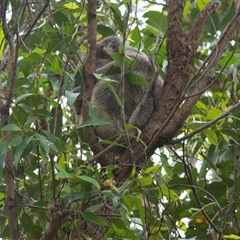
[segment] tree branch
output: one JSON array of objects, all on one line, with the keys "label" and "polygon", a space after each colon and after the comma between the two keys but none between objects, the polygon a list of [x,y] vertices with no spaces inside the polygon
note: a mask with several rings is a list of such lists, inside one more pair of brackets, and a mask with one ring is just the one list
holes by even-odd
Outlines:
[{"label": "tree branch", "polygon": [[28,37],[32,30],[35,25],[39,19],[42,15],[44,11],[45,11],[49,4],[49,0],[46,1],[46,2],[40,11],[39,10],[36,16],[33,20],[31,24],[25,34],[21,37],[19,43],[18,41],[18,45],[26,39],[26,37]]},{"label": "tree branch", "polygon": [[[185,1],[181,0],[171,0],[169,3],[169,12],[168,17],[167,32],[166,36],[167,40],[168,64],[166,76],[162,92],[162,96],[160,97],[156,111],[153,114],[149,122],[143,130],[142,139],[146,144],[148,146],[157,141],[156,138],[152,143],[152,139],[170,114],[174,109],[182,94],[184,88],[188,79],[188,74],[190,65],[188,59],[188,54],[189,50],[183,39],[182,23],[183,19],[182,15],[184,7]],[[126,179],[131,171],[131,163],[129,160],[129,154],[126,150],[119,160],[119,168],[115,172],[117,182]],[[140,143],[133,142],[132,149],[134,153],[134,160],[136,165],[144,165],[144,159],[153,153],[152,147],[145,153],[145,146]]]},{"label": "tree branch", "polygon": [[67,210],[62,210],[54,205],[53,203],[49,203],[47,207],[49,214],[49,226],[43,235],[40,239],[41,240],[52,240],[59,229],[61,225],[64,221],[66,217],[67,216],[69,215],[69,211]]},{"label": "tree branch", "polygon": [[[8,62],[7,67],[9,74],[8,82],[8,86],[6,90],[4,98],[5,102],[4,103],[2,98],[0,104],[1,122],[2,128],[7,125],[8,125],[9,121],[9,116],[10,108],[12,100],[13,93],[15,86],[17,70],[17,56],[18,48],[14,46],[13,37],[11,33],[7,27],[5,15],[8,2],[9,1],[3,0],[0,6],[1,14],[1,19],[3,30],[9,46],[9,50],[7,58]],[[6,197],[5,201],[9,223],[9,227],[11,239],[20,239],[20,235],[18,223],[18,217],[16,207],[15,198],[15,194],[14,190],[15,188],[14,177],[13,156],[11,148],[6,154],[5,161],[5,170],[6,192]],[[11,132],[2,129],[3,142],[6,143],[11,136]]]},{"label": "tree branch", "polygon": [[205,25],[205,23],[210,13],[214,11],[221,6],[221,3],[219,2],[215,2],[217,3],[210,2],[210,3],[206,5],[206,6],[199,14],[192,24],[185,39],[185,40],[189,47],[192,53],[191,59],[191,63],[198,47],[200,38],[201,38]]},{"label": "tree branch", "polygon": [[190,93],[193,97],[186,99],[186,100],[182,107],[175,116],[172,120],[169,126],[165,130],[163,134],[162,133],[162,138],[168,135],[168,139],[171,139],[184,123],[186,119],[189,115],[191,113],[192,109],[201,95],[203,89],[204,89],[211,85],[212,80],[215,70],[220,59],[224,51],[229,40],[240,21],[240,11],[234,17],[231,22],[227,25],[218,43],[213,50],[206,60],[208,67],[199,79],[191,93]]},{"label": "tree branch", "polygon": [[[88,58],[87,58],[84,70],[85,71],[84,76],[86,77],[83,92],[83,99],[89,100],[91,95],[92,90],[95,84],[95,79],[93,74],[95,70],[96,66],[95,67],[96,59],[96,28],[97,24],[96,17],[96,6],[97,0],[90,0],[88,3],[88,31],[87,35],[88,43],[90,47]],[[89,126],[84,128],[84,133],[90,146],[95,156],[96,155],[103,151],[103,146],[99,143],[93,127]],[[102,154],[104,155],[100,158],[98,160],[102,167],[112,164],[112,159],[106,154]],[[83,101],[82,108],[82,113],[83,121],[89,120],[89,110],[86,101]]]},{"label": "tree branch", "polygon": [[[158,103],[157,107],[148,123],[143,130],[142,139],[141,139],[148,147],[147,152],[141,142],[131,144],[134,154],[135,164],[140,165],[144,164],[143,159],[152,155],[157,147],[160,147],[166,144],[176,133],[180,129],[191,112],[196,102],[201,95],[203,89],[209,87],[218,62],[239,20],[238,19],[237,15],[226,28],[218,44],[207,59],[208,67],[208,71],[206,71],[196,84],[191,93],[194,97],[187,99],[181,109],[177,111],[183,93],[186,86],[189,81],[189,77],[188,75],[192,53],[189,52],[188,46],[182,38],[182,33],[180,24],[183,8],[183,1],[169,1],[168,29],[167,30],[167,47],[169,60],[167,69],[166,78],[164,82],[163,93]],[[126,150],[119,160],[119,168],[115,171],[116,181],[122,181],[128,177],[131,171]],[[197,40],[191,39],[193,47],[197,45]],[[200,93],[195,95],[195,93]]]}]

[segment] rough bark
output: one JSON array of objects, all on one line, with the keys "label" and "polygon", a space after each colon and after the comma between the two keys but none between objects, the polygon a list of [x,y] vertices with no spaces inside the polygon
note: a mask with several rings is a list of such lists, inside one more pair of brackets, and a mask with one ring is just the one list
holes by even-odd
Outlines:
[{"label": "rough bark", "polygon": [[[163,146],[171,140],[179,129],[180,129],[191,112],[196,102],[200,97],[203,92],[211,83],[215,69],[229,39],[237,25],[239,20],[237,14],[225,29],[217,45],[210,55],[208,58],[208,63],[212,62],[211,65],[211,70],[206,69],[206,70],[190,92],[193,97],[187,99],[181,108],[178,108],[185,98],[186,87],[190,81],[189,76],[189,70],[199,42],[204,26],[204,24],[195,22],[198,21],[205,21],[210,12],[219,7],[218,4],[209,3],[206,7],[209,11],[203,10],[193,24],[193,26],[199,26],[197,27],[191,27],[185,39],[183,38],[182,27],[182,19],[183,1],[169,1],[169,9],[167,35],[168,66],[165,80],[164,81],[163,93],[154,112],[151,117],[148,123],[143,130],[142,139],[147,146],[147,150],[139,143],[133,143],[134,161],[136,165],[140,166],[144,164],[144,159],[149,157],[153,154],[157,147]],[[127,179],[131,171],[131,167],[128,166],[129,161],[127,152],[125,152],[119,160],[120,164],[119,168],[115,172],[117,181]]]},{"label": "rough bark", "polygon": [[61,226],[61,225],[64,221],[66,217],[67,216],[69,215],[69,211],[67,210],[62,210],[56,206],[55,205],[54,203],[49,203],[47,207],[49,214],[49,226],[45,232],[40,239],[41,240],[52,240]]}]

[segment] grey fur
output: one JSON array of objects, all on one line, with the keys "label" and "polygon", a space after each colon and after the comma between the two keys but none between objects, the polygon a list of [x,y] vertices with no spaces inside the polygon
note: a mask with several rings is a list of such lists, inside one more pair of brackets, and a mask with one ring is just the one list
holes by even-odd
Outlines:
[{"label": "grey fur", "polygon": [[[105,85],[103,81],[99,81],[95,86],[92,92],[91,101],[98,109],[98,115],[99,119],[111,120],[112,124],[96,126],[95,130],[98,136],[103,139],[115,139],[122,132],[124,124],[121,108],[118,104],[115,97],[110,88]],[[143,86],[130,84],[128,80],[124,76],[124,85],[121,79],[121,74],[115,73],[108,76],[108,78],[118,81],[111,83],[122,102],[124,102],[125,118],[126,123],[128,123],[133,112],[139,104],[148,88],[148,86]],[[96,50],[96,73],[103,74],[107,72],[112,66],[116,66],[120,67],[109,55],[106,51],[118,52],[118,48],[122,43],[122,39],[115,36],[110,36],[97,43]],[[154,109],[155,102],[160,98],[163,82],[160,76],[158,76],[153,84],[152,88],[149,92],[146,99],[141,106],[137,115],[130,124],[132,124],[141,129],[150,117]],[[131,57],[136,62],[136,66],[133,72],[143,78],[149,83],[153,80],[156,72],[156,67],[151,63],[146,54],[138,51],[138,49],[127,46],[125,48],[125,56]],[[76,113],[80,118],[81,112],[81,100],[76,100],[74,107]],[[80,87],[73,89],[74,92],[78,92],[79,88]]]}]

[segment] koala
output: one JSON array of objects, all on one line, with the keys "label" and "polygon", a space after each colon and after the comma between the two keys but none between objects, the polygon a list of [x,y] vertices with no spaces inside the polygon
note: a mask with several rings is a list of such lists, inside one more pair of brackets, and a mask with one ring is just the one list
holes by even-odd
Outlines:
[{"label": "koala", "polygon": [[[98,81],[95,85],[92,92],[90,101],[98,108],[98,118],[100,119],[111,120],[110,124],[96,126],[95,129],[97,136],[105,140],[115,140],[123,132],[124,124],[131,124],[141,129],[148,120],[154,109],[155,102],[160,98],[163,82],[160,76],[157,77],[150,91],[147,86],[131,84],[127,76],[124,73],[123,80],[119,72],[109,74],[108,78],[114,80],[111,84],[124,106],[124,109],[119,105],[111,89],[106,85],[104,81]],[[118,63],[115,62],[107,52],[107,51],[114,52],[119,52],[119,47],[122,43],[122,38],[115,36],[110,36],[97,43],[96,50],[96,73],[101,74],[105,74],[112,67],[120,67]],[[135,63],[133,69],[128,69],[135,74],[145,79],[148,84],[152,81],[156,73],[156,67],[151,63],[146,54],[138,51],[138,49],[128,46],[126,46],[124,50],[125,56],[130,57]],[[140,109],[136,117],[130,123],[129,121],[133,112],[141,101],[147,90],[148,90],[146,100],[141,104]],[[77,99],[74,104],[75,112],[81,119],[81,100]],[[79,92],[80,87],[73,88],[73,92]]]}]

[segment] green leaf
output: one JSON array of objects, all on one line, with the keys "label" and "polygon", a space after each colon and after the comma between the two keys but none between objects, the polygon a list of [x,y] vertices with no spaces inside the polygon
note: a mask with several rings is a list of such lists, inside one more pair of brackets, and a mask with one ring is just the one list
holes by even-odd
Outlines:
[{"label": "green leaf", "polygon": [[[64,24],[69,23],[69,21],[65,14],[61,11],[55,11],[52,15],[54,19],[55,23],[56,24],[60,27],[64,26]],[[61,42],[61,39],[59,39],[59,42]],[[69,6],[71,4],[70,2]],[[61,29],[63,29],[62,27]]]},{"label": "green leaf", "polygon": [[227,186],[229,188],[233,187],[234,183],[234,181],[230,178],[229,178],[224,175],[219,175],[222,179],[223,181]]},{"label": "green leaf", "polygon": [[215,132],[216,131],[206,129],[203,131],[206,136],[210,142],[214,145],[218,146],[218,138]]},{"label": "green leaf", "polygon": [[41,146],[44,150],[46,155],[48,155],[50,151],[50,146],[48,140],[42,135],[36,133],[35,136],[38,141],[39,141]]},{"label": "green leaf", "polygon": [[[140,138],[140,136],[142,132],[140,129],[133,125],[131,125],[134,124],[136,120],[137,119],[133,119],[132,121],[132,124],[131,124],[128,124],[124,125],[124,130],[126,130],[126,134],[127,132],[128,134],[131,138],[135,138],[137,142],[139,141],[143,142],[141,143],[145,146],[146,146],[144,142],[140,141],[142,140]],[[134,135],[130,133],[132,132],[128,133],[128,131],[134,129]],[[135,133],[135,132],[137,132],[136,136]]]},{"label": "green leaf", "polygon": [[232,19],[232,15],[233,17],[236,11],[236,9],[234,5],[235,4],[229,4],[228,8],[224,11],[224,13],[221,18],[221,25],[225,25],[229,23],[228,22]]},{"label": "green leaf", "polygon": [[224,56],[219,62],[219,63],[222,67],[226,66],[226,67],[231,65],[235,65],[234,64],[239,62],[239,60],[237,56],[233,55],[232,56],[232,52],[226,52],[225,51]]},{"label": "green leaf", "polygon": [[118,228],[124,230],[125,232],[129,232],[130,231],[129,228],[128,228],[123,220],[119,218],[111,218],[111,222]]},{"label": "green leaf", "polygon": [[134,73],[130,71],[127,71],[125,75],[127,78],[127,80],[130,84],[142,86],[147,86],[148,84],[148,83],[145,79]]},{"label": "green leaf", "polygon": [[152,26],[147,24],[145,27],[146,29],[147,30],[155,36],[156,36],[160,33],[159,32],[158,28],[156,28]]},{"label": "green leaf", "polygon": [[76,4],[72,2],[68,3],[65,3],[63,6],[68,9],[72,10],[79,9],[79,6]]},{"label": "green leaf", "polygon": [[50,82],[52,86],[54,91],[58,91],[59,89],[59,79],[56,77],[52,77],[50,80]]},{"label": "green leaf", "polygon": [[71,91],[66,90],[65,92],[66,98],[67,96],[68,103],[70,107],[73,107],[74,103],[79,95],[81,93],[75,93]]},{"label": "green leaf", "polygon": [[8,131],[21,131],[21,127],[20,129],[17,125],[13,124],[9,124],[5,126],[4,126],[3,130]]},{"label": "green leaf", "polygon": [[104,25],[98,24],[97,27],[97,32],[101,34],[103,37],[104,38],[108,36],[115,35],[115,33],[112,28],[109,27]]},{"label": "green leaf", "polygon": [[73,176],[67,172],[64,168],[57,164],[55,164],[55,166],[58,171],[58,173],[56,175],[56,179],[65,179],[70,178]]},{"label": "green leaf", "polygon": [[121,100],[116,92],[114,87],[109,83],[111,82],[105,82],[105,84],[112,92],[113,93],[116,100],[119,106],[122,107],[123,105],[121,101]]},{"label": "green leaf", "polygon": [[24,125],[26,125],[34,122],[40,119],[36,116],[28,116],[26,121]]},{"label": "green leaf", "polygon": [[229,139],[228,135],[221,132],[220,133],[221,135],[226,142],[229,143]]},{"label": "green leaf", "polygon": [[[94,76],[98,79],[104,82],[110,82],[119,83],[119,81],[112,79],[104,75],[100,74],[95,74],[94,72]],[[112,72],[115,73],[117,72]],[[120,74],[120,71],[119,72]]]},{"label": "green leaf", "polygon": [[198,100],[196,104],[196,107],[205,111],[206,109],[207,111],[207,108],[206,103],[205,105],[202,101]]},{"label": "green leaf", "polygon": [[86,209],[86,211],[91,212],[95,212],[96,211],[105,205],[106,204],[103,203],[99,204],[93,205]]},{"label": "green leaf", "polygon": [[232,239],[239,240],[240,238],[240,236],[233,234],[229,234],[231,235],[224,235],[223,238],[226,239]]},{"label": "green leaf", "polygon": [[153,181],[152,177],[141,177],[143,178],[139,178],[138,181],[139,186],[147,186],[151,185]]},{"label": "green leaf", "polygon": [[197,0],[197,5],[200,11],[211,1],[209,0],[199,0],[198,2]]},{"label": "green leaf", "polygon": [[122,58],[123,56],[118,52],[116,52],[106,51],[117,64],[120,65],[122,64]]},{"label": "green leaf", "polygon": [[184,8],[183,15],[185,18],[186,16],[189,12],[190,7],[191,5],[190,1],[186,1]]},{"label": "green leaf", "polygon": [[94,120],[88,120],[84,122],[80,125],[79,126],[78,128],[81,128],[89,126],[95,126],[106,125],[112,123],[112,121],[108,120],[101,119],[98,119]]},{"label": "green leaf", "polygon": [[161,184],[159,192],[159,199],[162,199],[163,195],[164,196],[173,201],[177,201],[179,198],[179,196],[173,191],[166,186],[162,184]]},{"label": "green leaf", "polygon": [[0,21],[0,59],[2,59],[3,52],[5,45],[5,39],[6,41],[5,37],[2,25],[2,21]]},{"label": "green leaf", "polygon": [[101,144],[107,145],[111,145],[125,148],[129,148],[128,147],[122,144],[115,142],[107,140],[101,140],[101,142],[100,140]]},{"label": "green leaf", "polygon": [[148,174],[152,172],[154,173],[158,173],[160,168],[161,168],[160,165],[161,164],[157,164],[148,168],[143,172],[146,174]]},{"label": "green leaf", "polygon": [[55,145],[59,145],[59,138],[58,138],[54,135],[48,131],[43,130],[44,133],[51,143],[54,143]]},{"label": "green leaf", "polygon": [[210,109],[207,114],[206,119],[208,120],[212,120],[216,118],[222,114],[222,111],[218,109],[212,108],[214,109]]},{"label": "green leaf", "polygon": [[63,72],[61,66],[60,68],[60,64],[57,56],[55,56],[52,61],[51,68],[55,73],[60,74]]},{"label": "green leaf", "polygon": [[10,138],[7,142],[7,146],[10,147],[15,147],[19,145],[22,141],[23,137],[22,139],[22,135],[19,134],[21,133],[13,133]]},{"label": "green leaf", "polygon": [[21,142],[16,148],[14,155],[14,164],[17,166],[22,155],[24,151],[29,144],[32,140],[34,136],[30,136],[30,137],[23,139]]},{"label": "green leaf", "polygon": [[225,196],[227,190],[227,186],[221,182],[211,182],[213,183],[208,184],[206,188],[207,191],[217,199],[221,198],[221,197]]},{"label": "green leaf", "polygon": [[185,178],[175,177],[177,178],[173,178],[169,180],[168,185],[169,187],[173,187],[174,188],[179,187],[180,189],[184,189],[186,185],[187,187],[189,184],[189,182],[187,178]]},{"label": "green leaf", "polygon": [[[97,195],[99,191],[91,189],[89,190],[84,190],[79,193],[71,193],[68,195],[64,196],[64,200],[68,205],[69,203],[70,202],[76,202],[80,200],[85,200],[91,198],[93,196]],[[72,180],[71,178],[70,181]]]},{"label": "green leaf", "polygon": [[88,182],[92,184],[98,189],[100,190],[100,186],[98,182],[93,178],[88,176],[82,175],[77,177],[84,181]]},{"label": "green leaf", "polygon": [[148,30],[151,30],[149,31],[155,35],[153,36],[158,36],[155,34],[159,34],[159,29],[164,30],[166,29],[166,25],[167,21],[166,14],[163,13],[165,12],[155,11],[148,11],[142,16],[145,18],[147,18],[147,22],[146,20],[147,25],[146,25]]},{"label": "green leaf", "polygon": [[[137,64],[135,60],[131,57],[127,56],[123,56],[124,55],[118,52],[113,52],[107,51],[107,52],[116,63],[120,66],[122,65],[122,60],[123,60],[125,68],[129,68],[133,71],[136,67]],[[121,45],[118,47],[120,48],[123,46]],[[124,59],[122,58],[124,57]]]},{"label": "green leaf", "polygon": [[90,116],[93,121],[98,119],[98,108],[92,103],[88,101],[87,100],[87,104],[89,109]]},{"label": "green leaf", "polygon": [[[110,75],[115,74],[120,74],[121,72],[121,70],[119,66],[111,66],[105,73],[103,77],[106,75],[106,76],[110,76],[111,77]],[[109,80],[107,81],[114,82],[118,82],[118,81],[110,79],[110,78],[108,78]]]},{"label": "green leaf", "polygon": [[29,97],[36,95],[32,93],[25,93],[27,94],[22,94],[15,99],[16,103],[20,102],[21,100],[26,98]]},{"label": "green leaf", "polygon": [[[118,29],[123,33],[124,29],[124,21],[121,19],[123,19],[121,13],[118,8],[116,9],[115,9],[112,7],[110,7],[112,12],[113,12],[114,16],[114,21],[116,24]],[[117,5],[119,6],[118,3]]]},{"label": "green leaf", "polygon": [[85,211],[86,212],[82,212],[82,216],[88,221],[95,224],[102,226],[107,226],[106,222],[101,218],[95,214],[91,212]]}]

